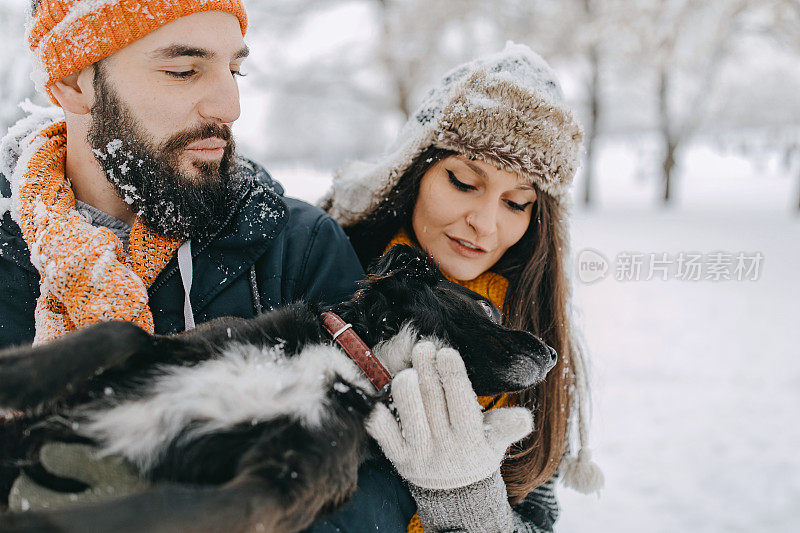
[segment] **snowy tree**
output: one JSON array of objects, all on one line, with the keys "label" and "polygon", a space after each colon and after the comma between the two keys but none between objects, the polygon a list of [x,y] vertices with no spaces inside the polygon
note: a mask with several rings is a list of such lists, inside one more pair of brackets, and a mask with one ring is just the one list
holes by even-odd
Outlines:
[{"label": "snowy tree", "polygon": [[[795,54],[800,56],[800,2],[793,0],[774,0],[765,3],[764,8],[765,15],[762,19],[762,24],[758,28],[763,34],[772,38],[778,43]],[[796,161],[796,170],[798,178],[797,187],[797,209],[800,213],[800,133],[792,136],[790,143],[785,149],[787,163],[791,165],[792,161]],[[795,133],[800,126],[800,115],[798,115],[796,124]]]},{"label": "snowy tree", "polygon": [[585,158],[581,173],[583,186],[582,197],[584,205],[592,204],[593,194],[596,145],[605,123],[612,121],[613,117],[607,116],[604,94],[608,92],[608,85],[614,75],[614,62],[629,43],[627,35],[630,24],[630,3],[618,0],[553,0],[534,2],[523,0],[505,0],[500,2],[493,16],[500,31],[510,38],[528,45],[541,54],[557,69],[561,66],[577,67],[582,82],[579,94],[574,95],[570,104],[579,109],[584,128],[584,138]]},{"label": "snowy tree", "polygon": [[696,2],[689,0],[652,0],[639,4],[635,14],[635,27],[637,34],[637,48],[631,53],[632,65],[637,69],[649,66],[654,71],[658,114],[657,125],[663,148],[662,168],[663,202],[668,204],[672,199],[674,174],[679,151],[709,117],[710,103],[718,90],[719,74],[730,56],[734,40],[738,38],[742,19],[753,3],[749,0],[710,0],[706,2]]},{"label": "snowy tree", "polygon": [[35,100],[41,104],[46,102],[43,96],[37,94],[34,85],[30,78],[31,66],[31,59],[24,31],[26,12],[28,5],[28,0],[4,0],[0,5],[0,31],[4,36],[4,48],[0,64],[2,71],[0,78],[0,136],[4,135],[6,130],[24,114],[18,104],[27,99]]},{"label": "snowy tree", "polygon": [[[657,132],[661,149],[658,163],[665,202],[671,202],[682,149],[700,135],[722,137],[733,131],[768,130],[789,154],[800,154],[800,98],[800,8],[797,0],[641,0],[633,3],[626,0],[439,0],[427,3],[421,0],[249,0],[247,4],[250,26],[246,40],[253,51],[244,68],[250,76],[241,81],[245,112],[239,123],[240,145],[266,164],[303,162],[330,170],[348,159],[371,157],[385,149],[427,89],[452,67],[474,57],[499,50],[508,39],[529,45],[549,61],[563,82],[569,105],[577,110],[585,130],[585,159],[579,180],[583,203],[590,203],[595,193],[594,162],[600,140],[614,136]],[[17,103],[36,94],[29,78],[30,61],[22,22],[29,0],[1,0],[0,25],[6,32],[6,50],[0,56],[0,129],[6,129],[20,114]]]},{"label": "snowy tree", "polygon": [[592,200],[593,173],[595,154],[595,144],[599,131],[602,102],[600,98],[601,86],[600,73],[605,34],[602,30],[603,3],[596,0],[573,0],[537,2],[506,0],[496,13],[497,23],[504,33],[514,40],[528,45],[546,58],[550,63],[581,63],[584,67],[582,96],[585,101],[583,116],[585,158],[582,166],[583,194],[583,203],[588,206]]},{"label": "snowy tree", "polygon": [[[424,91],[456,64],[502,47],[505,38],[493,23],[492,6],[477,0],[442,0],[432,3],[419,0],[330,0],[326,2],[303,2],[309,9],[288,9],[282,4],[262,3],[248,5],[255,28],[249,39],[254,45],[266,41],[274,43],[260,51],[262,59],[250,58],[250,71],[271,93],[276,105],[270,106],[264,129],[281,130],[280,136],[270,136],[270,145],[262,153],[268,160],[297,159],[328,166],[339,164],[349,158],[373,155],[383,150],[421,98]],[[327,34],[340,27],[332,41],[313,48],[314,28]],[[291,51],[295,46],[306,53]]]}]

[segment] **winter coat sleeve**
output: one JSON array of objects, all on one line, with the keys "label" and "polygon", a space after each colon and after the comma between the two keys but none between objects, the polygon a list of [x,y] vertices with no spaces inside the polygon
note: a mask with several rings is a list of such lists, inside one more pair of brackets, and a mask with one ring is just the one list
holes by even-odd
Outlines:
[{"label": "winter coat sleeve", "polygon": [[[0,217],[0,349],[12,346],[32,343],[35,334],[34,323],[34,311],[39,292],[39,281],[38,274],[30,263],[28,250],[17,225],[12,221],[9,212]],[[0,175],[0,184],[2,184],[2,175]]]},{"label": "winter coat sleeve", "polygon": [[38,294],[38,281],[34,279],[35,275],[21,268],[13,262],[0,255],[0,349],[12,346],[32,343],[35,334],[34,323],[34,313],[36,301]]},{"label": "winter coat sleeve", "polygon": [[558,518],[560,511],[555,491],[557,477],[553,476],[546,482],[533,490],[520,502],[511,508],[514,514],[515,531],[529,533],[550,533],[554,531],[554,525]]},{"label": "winter coat sleeve", "polygon": [[413,499],[409,493],[405,483],[396,473],[387,459],[375,456],[366,461],[359,469],[357,490],[351,499],[342,508],[319,520],[303,533],[358,533],[375,531],[386,532],[405,532],[410,521],[416,510]]},{"label": "winter coat sleeve", "polygon": [[310,235],[309,242],[301,262],[294,288],[293,299],[320,303],[328,305],[348,300],[357,288],[357,282],[364,278],[364,272],[348,239],[341,227],[326,214],[322,214],[316,221]]}]

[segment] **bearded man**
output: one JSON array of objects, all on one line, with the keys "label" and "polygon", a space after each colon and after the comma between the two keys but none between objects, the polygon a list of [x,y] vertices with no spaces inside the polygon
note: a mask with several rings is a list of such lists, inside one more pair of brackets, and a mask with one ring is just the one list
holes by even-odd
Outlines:
[{"label": "bearded man", "polygon": [[[0,347],[29,343],[42,343],[96,322],[115,319],[128,320],[155,334],[172,334],[219,316],[253,317],[259,312],[300,299],[328,304],[348,299],[364,272],[340,227],[318,208],[284,196],[282,188],[261,167],[237,156],[230,126],[240,115],[237,78],[248,51],[243,39],[248,22],[241,0],[34,0],[28,38],[37,63],[36,81],[58,107],[50,109],[28,107],[29,115],[12,127],[0,145]],[[381,467],[367,464],[359,475],[359,489],[350,506],[318,527],[319,532],[337,527],[345,530],[404,529],[414,511],[409,494],[396,477]]]}]

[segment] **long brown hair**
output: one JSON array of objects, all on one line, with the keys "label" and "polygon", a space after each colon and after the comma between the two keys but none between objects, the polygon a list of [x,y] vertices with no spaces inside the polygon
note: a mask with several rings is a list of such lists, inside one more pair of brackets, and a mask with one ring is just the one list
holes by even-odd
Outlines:
[{"label": "long brown hair", "polygon": [[[565,261],[568,248],[568,237],[564,221],[567,215],[564,206],[552,197],[538,190],[529,226],[522,238],[510,248],[492,269],[508,279],[509,286],[503,306],[507,326],[528,331],[541,338],[559,353],[558,362],[541,384],[521,392],[512,394],[510,403],[532,409],[535,418],[534,431],[527,437],[510,448],[501,469],[511,505],[518,503],[533,489],[547,481],[555,472],[565,451],[575,378],[571,356],[578,347],[572,336],[568,305],[570,293]],[[386,198],[372,213],[359,222],[345,229],[362,263],[367,264],[381,254],[392,237],[403,227],[413,236],[410,222],[422,178],[431,166],[456,152],[430,147],[418,156]]]}]

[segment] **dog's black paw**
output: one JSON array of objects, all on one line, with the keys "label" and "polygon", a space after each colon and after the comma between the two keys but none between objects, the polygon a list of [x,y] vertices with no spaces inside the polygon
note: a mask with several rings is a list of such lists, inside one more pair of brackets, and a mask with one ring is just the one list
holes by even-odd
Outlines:
[{"label": "dog's black paw", "polygon": [[270,491],[288,508],[302,503],[308,513],[319,514],[335,509],[347,501],[356,489],[358,468],[364,456],[367,440],[363,422],[374,406],[376,399],[342,380],[336,378],[330,385],[328,396],[330,400],[324,419],[312,425],[286,417],[266,423],[258,440],[243,456],[238,467],[240,474],[263,479]]}]

